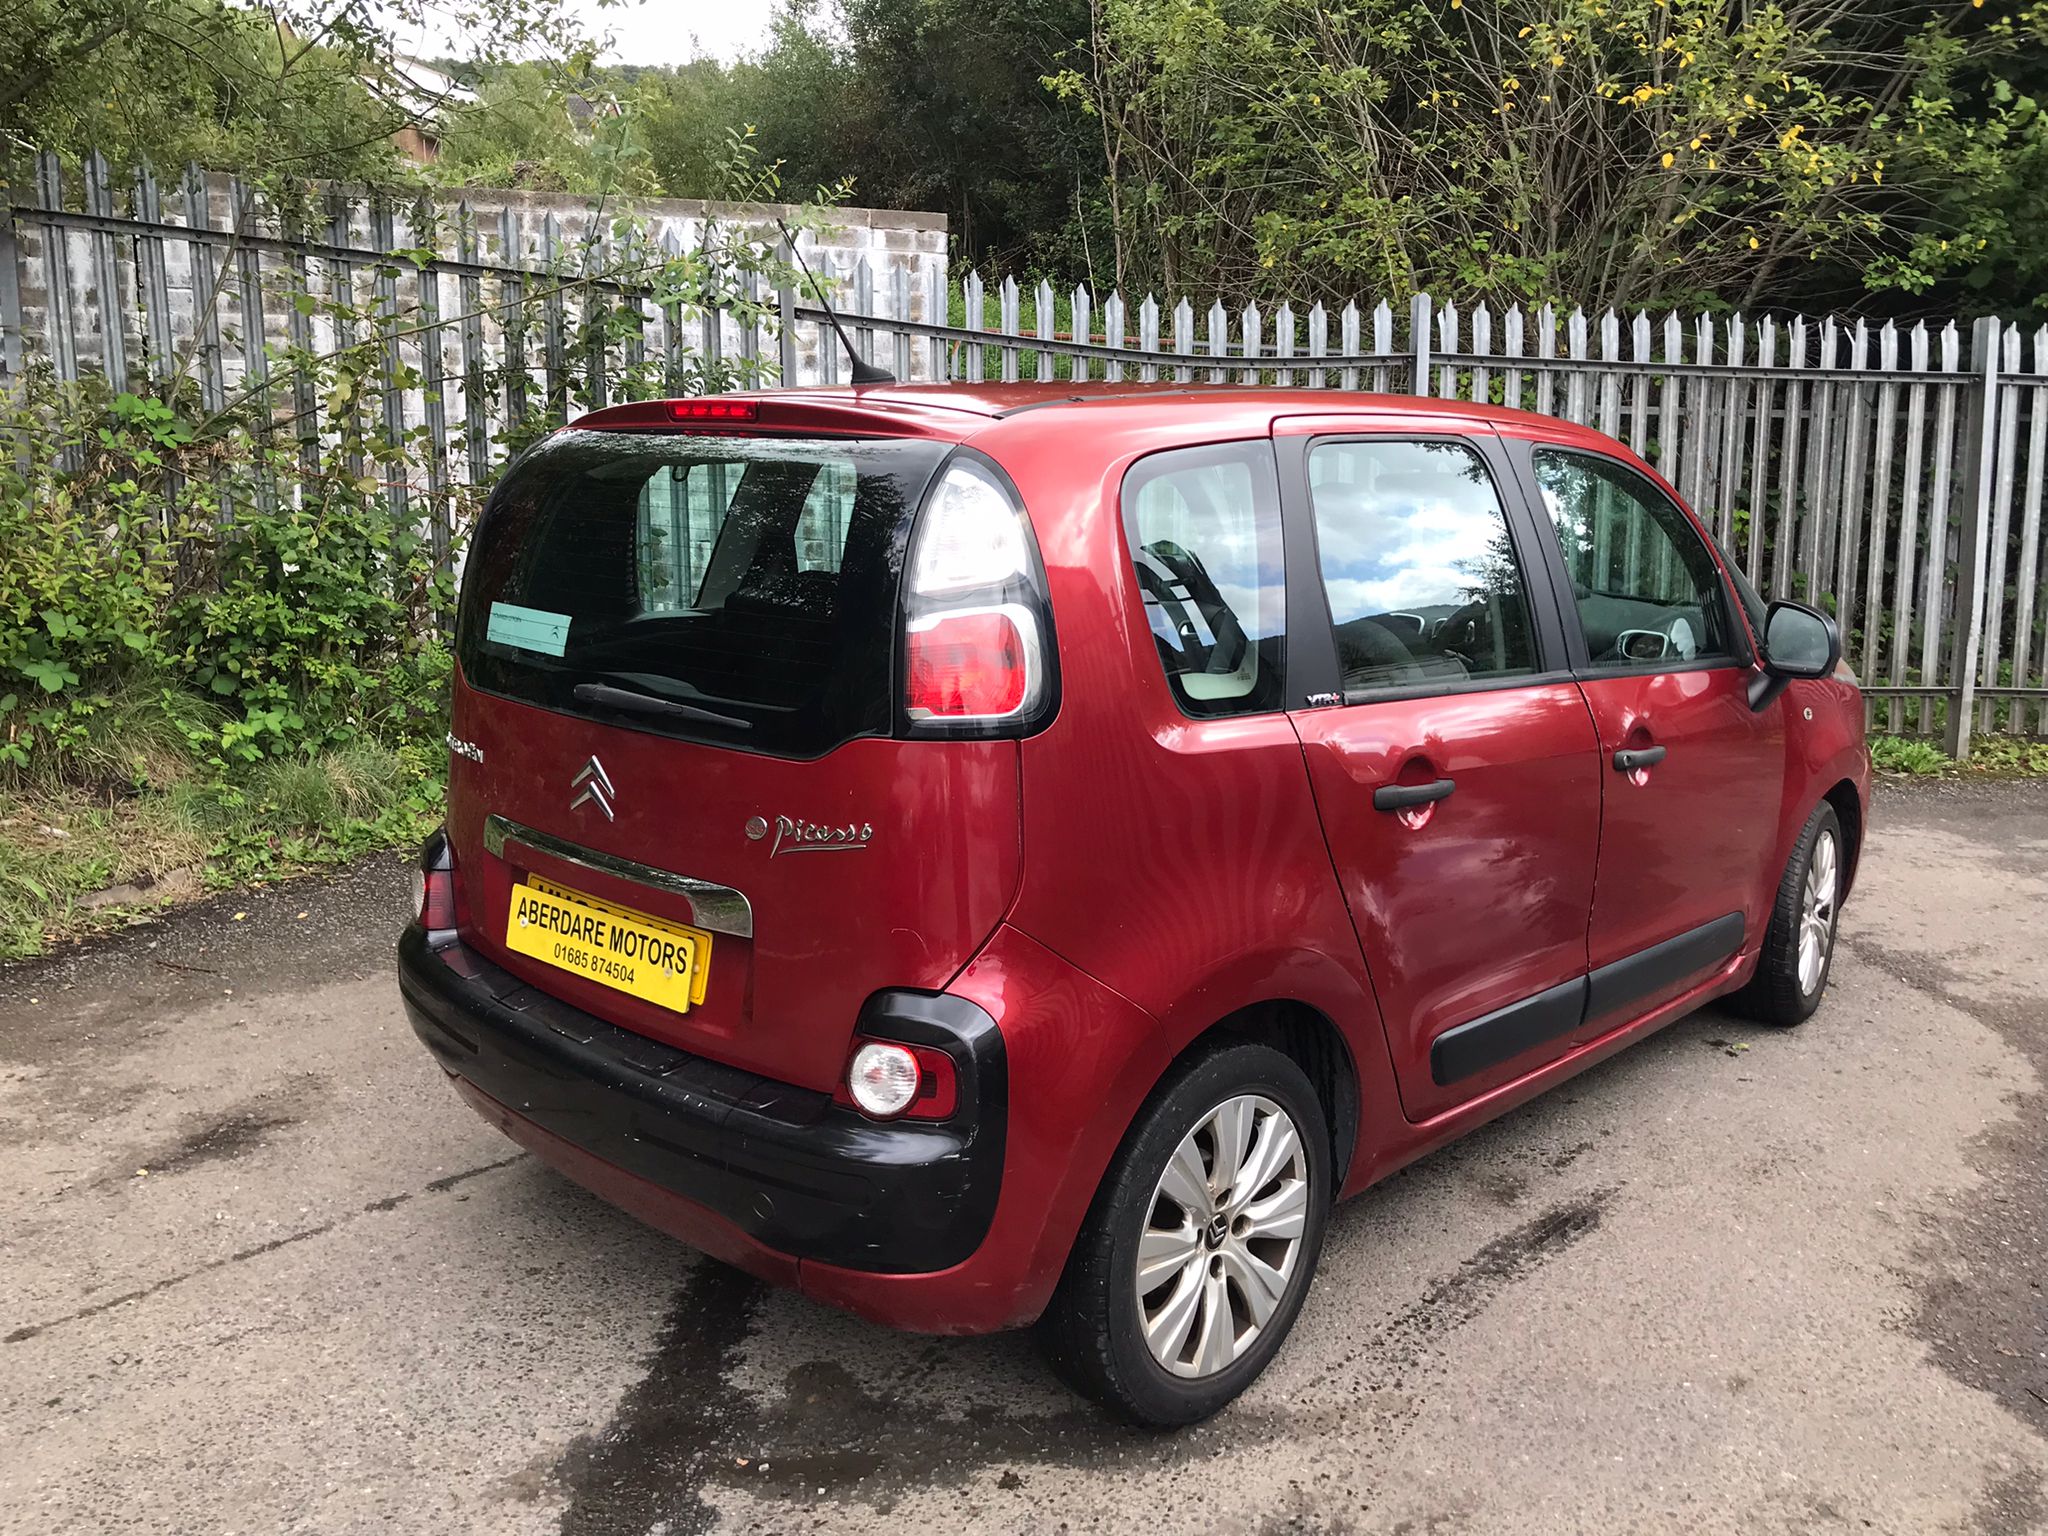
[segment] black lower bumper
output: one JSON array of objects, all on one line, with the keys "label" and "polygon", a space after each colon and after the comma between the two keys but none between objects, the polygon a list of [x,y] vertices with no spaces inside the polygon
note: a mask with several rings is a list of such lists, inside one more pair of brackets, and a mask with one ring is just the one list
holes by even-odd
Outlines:
[{"label": "black lower bumper", "polygon": [[682,1052],[600,1020],[533,988],[452,938],[430,937],[415,923],[403,934],[398,953],[401,992],[414,1028],[443,1067],[501,1104],[578,1148],[703,1206],[765,1245],[797,1258],[875,1272],[922,1274],[968,1258],[989,1230],[1002,1173],[1007,1078],[1001,1034],[984,1010],[956,996],[884,992],[870,999],[857,1024],[862,1034],[944,1049],[953,1057],[959,1084],[958,1112],[943,1122],[875,1122],[830,1098]]}]

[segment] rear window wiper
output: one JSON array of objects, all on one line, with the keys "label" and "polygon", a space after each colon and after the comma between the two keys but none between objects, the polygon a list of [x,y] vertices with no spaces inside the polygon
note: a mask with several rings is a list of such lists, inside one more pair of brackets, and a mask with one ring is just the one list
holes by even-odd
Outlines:
[{"label": "rear window wiper", "polygon": [[690,720],[740,730],[751,730],[751,721],[676,701],[603,683],[585,682],[573,686],[572,696],[579,702],[627,712]]}]

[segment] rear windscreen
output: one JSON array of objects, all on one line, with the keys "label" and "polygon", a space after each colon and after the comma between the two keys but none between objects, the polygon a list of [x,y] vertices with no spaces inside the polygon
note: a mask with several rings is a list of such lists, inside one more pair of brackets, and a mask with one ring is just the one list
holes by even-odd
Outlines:
[{"label": "rear windscreen", "polygon": [[457,635],[458,654],[470,685],[552,709],[646,730],[785,756],[816,756],[856,736],[889,733],[893,717],[893,643],[898,587],[914,509],[950,445],[917,440],[755,438],[569,431],[550,438],[508,471],[479,527],[466,569]]}]

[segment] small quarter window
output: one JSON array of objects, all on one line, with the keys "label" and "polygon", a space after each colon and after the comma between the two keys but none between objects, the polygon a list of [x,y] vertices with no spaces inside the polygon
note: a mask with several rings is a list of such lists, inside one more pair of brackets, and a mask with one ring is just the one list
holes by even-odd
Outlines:
[{"label": "small quarter window", "polygon": [[1536,669],[1526,585],[1499,495],[1480,455],[1461,443],[1387,440],[1318,443],[1310,452],[1308,468],[1320,567],[1335,633],[1345,693],[1444,686],[1533,674]]},{"label": "small quarter window", "polygon": [[1177,704],[1190,716],[1212,718],[1281,708],[1285,599],[1277,476],[1270,444],[1261,441],[1169,451],[1142,459],[1126,476],[1122,497],[1126,528],[1144,613]]}]

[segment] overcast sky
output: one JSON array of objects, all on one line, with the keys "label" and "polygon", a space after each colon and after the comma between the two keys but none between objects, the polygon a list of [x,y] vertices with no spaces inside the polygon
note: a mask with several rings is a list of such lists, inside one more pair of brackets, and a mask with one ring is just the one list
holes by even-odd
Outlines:
[{"label": "overcast sky", "polygon": [[740,54],[758,50],[765,42],[775,0],[659,0],[601,8],[591,0],[568,0],[572,8],[584,16],[592,32],[610,31],[616,42],[604,56],[605,62],[676,64],[702,53],[729,60]]},{"label": "overcast sky", "polygon": [[[677,64],[706,54],[728,61],[764,47],[777,0],[661,0],[600,6],[596,0],[564,0],[594,36],[609,33],[613,43],[600,57],[606,63]],[[393,2],[380,8],[394,26],[402,51],[417,57],[452,56],[463,59],[475,53],[474,40],[462,37],[448,13],[431,2],[415,10]]]}]

